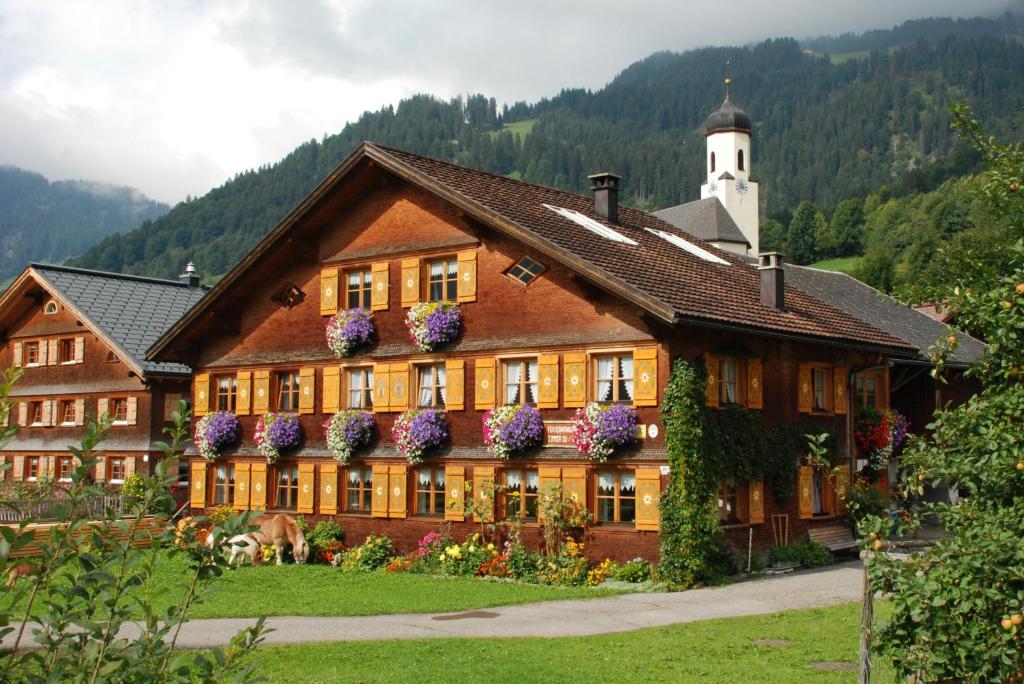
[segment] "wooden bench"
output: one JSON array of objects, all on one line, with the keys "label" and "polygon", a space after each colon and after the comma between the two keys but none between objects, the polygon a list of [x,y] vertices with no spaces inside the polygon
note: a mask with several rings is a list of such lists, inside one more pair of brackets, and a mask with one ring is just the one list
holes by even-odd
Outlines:
[{"label": "wooden bench", "polygon": [[836,552],[855,549],[859,547],[860,543],[854,538],[852,533],[849,528],[843,525],[832,525],[832,526],[812,528],[808,529],[808,535],[811,540],[824,546],[832,552]]}]

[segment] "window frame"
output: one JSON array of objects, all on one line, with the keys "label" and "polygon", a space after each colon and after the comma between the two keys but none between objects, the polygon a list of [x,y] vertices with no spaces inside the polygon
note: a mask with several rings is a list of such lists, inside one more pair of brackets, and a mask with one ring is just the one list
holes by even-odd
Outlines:
[{"label": "window frame", "polygon": [[[74,399],[61,399],[57,401],[57,408],[59,419],[54,421],[57,425],[65,427],[76,426],[78,417],[77,414],[77,401]],[[71,412],[71,417],[70,422],[67,418],[68,408]]]},{"label": "window frame", "polygon": [[[594,473],[593,483],[594,498],[594,523],[603,526],[610,525],[635,526],[637,514],[637,481],[635,468],[599,468]],[[612,474],[614,481],[614,492],[613,496],[601,495],[601,476]],[[622,473],[632,474],[633,480],[633,497],[622,496]],[[613,509],[612,520],[601,520],[601,501],[613,499]],[[622,520],[621,504],[623,499],[632,500],[633,504],[633,515],[631,520]]]},{"label": "window frame", "polygon": [[[501,490],[498,494],[498,508],[503,518],[511,518],[514,514],[521,524],[539,524],[539,508],[540,492],[539,469],[536,465],[516,464],[516,466],[501,469]],[[520,484],[517,492],[513,493],[508,482],[509,473],[518,473],[520,478]],[[535,474],[537,484],[535,493],[526,492],[529,473]],[[535,515],[528,515],[530,499],[534,501]],[[512,511],[511,499],[515,499],[515,506],[519,511]]]},{"label": "window frame", "polygon": [[[224,411],[234,413],[237,407],[237,397],[238,385],[237,374],[221,374],[213,376],[214,396],[214,400],[213,404],[217,411]],[[228,383],[226,394],[221,391],[221,381],[227,381]],[[221,408],[221,401],[222,397],[226,399],[224,408]]]},{"label": "window frame", "polygon": [[[343,511],[348,514],[363,514],[368,515],[372,514],[372,497],[373,493],[372,472],[372,467],[365,465],[348,465],[344,471],[343,500],[344,504]],[[358,471],[360,475],[359,484],[353,489],[351,475],[354,471]],[[353,508],[349,498],[354,490],[358,499],[357,507]]]},{"label": "window frame", "polygon": [[[107,412],[111,419],[113,425],[128,425],[128,397],[124,396],[118,397],[112,397],[108,399],[108,410]],[[119,409],[123,406],[123,412]]]},{"label": "window frame", "polygon": [[[810,396],[811,402],[810,413],[820,415],[828,415],[833,413],[835,406],[833,380],[833,366],[829,364],[815,363],[807,363],[810,374]],[[824,384],[822,390],[824,404],[824,408],[818,408],[816,404],[817,391],[816,393],[815,378],[820,374]]]},{"label": "window frame", "polygon": [[[372,268],[367,265],[348,268],[342,270],[342,276],[344,280],[344,301],[346,309],[360,308],[370,310],[372,304],[373,282]],[[350,277],[359,273],[360,281],[356,288],[351,288]],[[354,293],[358,302],[356,306],[352,306],[350,301]]]},{"label": "window frame", "polygon": [[[34,367],[41,366],[41,348],[45,341],[37,340],[33,340],[24,342],[24,365],[27,367]],[[33,350],[35,358],[36,359],[32,360]]]},{"label": "window frame", "polygon": [[[275,404],[278,412],[285,413],[298,413],[299,409],[300,393],[300,375],[297,369],[277,370],[274,375],[275,383]],[[290,399],[291,408],[286,408],[281,404],[286,391]],[[291,387],[286,390],[284,381],[286,379],[290,380]]]},{"label": "window frame", "polygon": [[[358,366],[345,366],[345,404],[347,409],[368,410],[373,410],[374,382],[374,370],[373,366],[363,365]],[[365,385],[353,389],[352,378],[353,374],[360,374]],[[361,397],[362,405],[355,405],[352,401],[352,396],[353,392],[359,392]]]},{"label": "window frame", "polygon": [[[447,369],[444,361],[431,361],[413,364],[415,385],[416,408],[431,408],[442,409],[446,408],[447,380]],[[420,402],[422,385],[421,370],[432,369],[433,384],[431,386],[431,403],[425,404]],[[445,377],[443,382],[438,382],[439,370],[443,372]]]},{"label": "window frame", "polygon": [[106,362],[111,364],[116,363],[120,363],[120,360],[117,355],[113,350],[108,350],[106,357]]},{"label": "window frame", "polygon": [[60,337],[57,342],[57,362],[61,365],[67,365],[75,363],[75,337]]},{"label": "window frame", "polygon": [[[458,293],[459,271],[457,254],[448,255],[426,258],[422,261],[423,265],[424,301],[429,302],[439,302],[458,303]],[[431,269],[433,264],[442,263],[442,269],[440,283],[442,298],[433,298],[432,290],[434,283],[431,276]],[[454,274],[449,270],[454,266]]]},{"label": "window frame", "polygon": [[[526,288],[534,283],[550,268],[545,264],[529,255],[524,255],[503,272],[504,274],[518,284]],[[535,272],[530,267],[523,265],[523,262],[528,260],[540,268]],[[527,274],[530,276],[528,280],[524,280],[522,276]]]},{"label": "window frame", "polygon": [[[749,484],[736,484],[721,482],[716,490],[716,497],[718,520],[720,526],[725,527],[740,526],[748,524],[749,516],[748,500],[749,496]],[[733,512],[734,518],[722,518],[723,505],[729,498],[734,499]]]},{"label": "window frame", "polygon": [[[210,493],[209,500],[216,506],[232,506],[236,479],[236,465],[232,462],[221,462],[215,464],[210,470]],[[224,480],[220,481],[222,469]],[[219,497],[224,500],[218,500]]]},{"label": "window frame", "polygon": [[44,400],[32,400],[28,402],[28,418],[27,422],[29,427],[41,427],[45,426],[43,419],[43,410]]},{"label": "window frame", "polygon": [[882,410],[888,407],[888,403],[885,399],[885,379],[884,372],[876,370],[863,372],[855,374],[854,393],[855,405],[857,409],[868,407],[865,403],[862,403],[863,395],[861,385],[862,381],[871,380],[876,384],[874,389],[876,402],[872,408],[876,410]]},{"label": "window frame", "polygon": [[[444,465],[420,465],[413,469],[413,481],[414,515],[420,517],[445,518],[447,495],[447,479]],[[420,474],[424,471],[430,471],[430,487],[425,490],[420,488],[421,481]],[[421,510],[420,505],[420,494],[427,494],[428,511]],[[440,477],[441,488],[438,488],[438,477]],[[440,503],[440,510],[436,509]]]},{"label": "window frame", "polygon": [[[718,365],[718,400],[720,406],[728,406],[732,404],[745,407],[747,402],[746,391],[746,365],[745,360],[734,356],[717,355]],[[724,372],[730,363],[735,368],[734,391],[734,401],[728,401],[726,394],[728,383]]]},{"label": "window frame", "polygon": [[[499,405],[517,405],[521,406],[528,405],[536,407],[539,400],[538,394],[539,386],[539,355],[524,355],[520,356],[503,357],[499,359],[500,383],[500,390]],[[507,368],[513,364],[521,364],[522,370],[518,384],[519,400],[516,404],[508,400],[508,388],[511,383],[507,382],[508,374]],[[535,365],[535,378],[531,381],[527,379],[527,371],[531,362]],[[533,401],[524,401],[527,387],[532,387]]]},{"label": "window frame", "polygon": [[[29,455],[25,457],[24,472],[24,479],[27,481],[34,482],[39,481],[42,471],[42,455]],[[32,474],[33,466],[35,471],[34,475]]]},{"label": "window frame", "polygon": [[44,304],[43,311],[43,315],[54,315],[59,313],[60,308],[58,303],[55,300],[51,299]]},{"label": "window frame", "polygon": [[[127,476],[127,469],[126,465],[128,456],[110,456],[107,457],[105,466],[107,474],[107,481],[112,484],[123,484]],[[120,470],[121,477],[115,477],[115,470]]]},{"label": "window frame", "polygon": [[[591,382],[591,400],[603,404],[620,404],[633,405],[635,401],[636,386],[634,349],[622,350],[596,351],[589,355]],[[611,357],[613,374],[610,380],[612,384],[612,400],[602,400],[599,396],[599,383],[602,379],[599,375],[599,360]],[[628,355],[631,361],[632,374],[629,378],[617,375],[621,367],[621,359]],[[631,384],[633,396],[626,400],[619,399],[620,383],[628,380]]]},{"label": "window frame", "polygon": [[[275,463],[272,470],[273,478],[273,510],[284,511],[293,511],[297,510],[298,497],[298,488],[299,474],[298,463],[294,461],[280,461]],[[282,485],[280,476],[283,469],[289,469],[289,476],[293,475],[293,479],[285,485]],[[286,492],[286,506],[280,506],[280,492],[283,486]]]},{"label": "window frame", "polygon": [[71,475],[74,470],[74,457],[67,455],[57,455],[55,463],[55,477],[58,482],[69,482],[72,480]]}]

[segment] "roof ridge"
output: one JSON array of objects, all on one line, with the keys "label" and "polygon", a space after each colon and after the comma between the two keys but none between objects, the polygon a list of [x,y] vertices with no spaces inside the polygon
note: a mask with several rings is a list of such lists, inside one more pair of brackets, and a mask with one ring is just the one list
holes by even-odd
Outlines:
[{"label": "roof ridge", "polygon": [[[70,273],[116,279],[129,280],[161,285],[168,285],[180,287],[192,287],[182,281],[139,275],[104,271],[60,265],[45,264],[37,262],[30,262],[29,266],[35,269],[53,270]],[[204,290],[209,289],[205,286],[198,286]]]}]

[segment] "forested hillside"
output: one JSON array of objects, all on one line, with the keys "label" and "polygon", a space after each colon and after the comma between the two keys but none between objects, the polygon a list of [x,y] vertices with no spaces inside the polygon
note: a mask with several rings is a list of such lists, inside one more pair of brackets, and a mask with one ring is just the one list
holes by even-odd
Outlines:
[{"label": "forested hillside", "polygon": [[149,199],[135,189],[81,181],[66,181],[50,182],[40,174],[9,166],[0,166],[0,280],[7,281],[19,272],[31,261],[59,262],[70,256],[78,254],[110,234],[135,229],[143,220],[156,218],[166,213],[171,207]]},{"label": "forested hillside", "polygon": [[1020,112],[1024,110],[1024,52],[1018,23],[986,23],[988,34],[967,22],[969,37],[944,36],[903,45],[915,22],[892,30],[887,40],[876,31],[869,40],[880,48],[861,57],[834,59],[824,54],[806,54],[795,39],[778,39],[743,48],[707,48],[680,54],[662,52],[629,66],[601,91],[567,90],[552,98],[499,110],[492,99],[479,95],[447,102],[423,95],[365,115],[335,135],[304,144],[275,165],[248,172],[128,234],[111,236],[73,262],[88,267],[171,276],[191,257],[205,275],[222,274],[358,144],[365,139],[540,183],[586,192],[586,174],[611,169],[624,176],[623,200],[652,210],[696,198],[703,178],[704,143],[700,123],[722,101],[725,70],[734,80],[734,96],[754,118],[753,175],[759,180],[764,213],[788,226],[793,208],[805,199],[828,211],[846,197],[862,196],[903,180],[931,162],[942,161],[954,148],[956,137],[950,129],[947,108],[952,101],[967,98],[989,130],[1007,140],[1020,139]]}]

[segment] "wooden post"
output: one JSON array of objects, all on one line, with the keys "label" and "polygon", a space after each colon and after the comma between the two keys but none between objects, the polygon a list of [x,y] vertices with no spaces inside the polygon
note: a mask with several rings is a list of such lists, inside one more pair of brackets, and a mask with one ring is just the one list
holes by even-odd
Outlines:
[{"label": "wooden post", "polygon": [[870,660],[871,634],[873,619],[873,593],[870,587],[868,560],[871,553],[862,551],[861,556],[863,564],[863,584],[862,613],[860,633],[859,674],[858,684],[870,684],[870,676],[871,664]]}]

